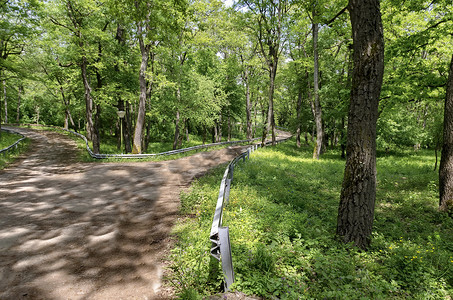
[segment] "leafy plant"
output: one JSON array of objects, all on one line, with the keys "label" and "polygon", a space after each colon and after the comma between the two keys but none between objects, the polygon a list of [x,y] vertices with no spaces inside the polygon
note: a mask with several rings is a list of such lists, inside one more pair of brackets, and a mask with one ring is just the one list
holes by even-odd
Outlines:
[{"label": "leafy plant", "polygon": [[[233,289],[266,298],[293,299],[443,299],[453,293],[453,220],[437,211],[436,172],[432,171],[434,156],[430,151],[402,150],[378,157],[378,188],[372,247],[368,252],[359,251],[351,246],[346,246],[336,240],[334,234],[344,163],[336,149],[326,153],[320,161],[311,160],[311,147],[297,149],[293,143],[289,142],[275,147],[262,149],[253,153],[250,160],[237,166],[230,196],[230,202],[224,212],[223,223],[229,226],[235,276]],[[220,167],[211,174],[199,179],[182,198],[183,212],[188,216],[179,223],[175,231],[179,240],[176,251],[192,249],[193,245],[199,245],[199,250],[183,256],[172,256],[173,265],[186,264],[201,274],[202,280],[195,280],[193,275],[183,281],[203,295],[208,295],[219,290],[222,278],[221,271],[216,278],[209,278],[209,254],[200,258],[200,250],[208,248],[208,237],[220,181],[224,167]]]}]

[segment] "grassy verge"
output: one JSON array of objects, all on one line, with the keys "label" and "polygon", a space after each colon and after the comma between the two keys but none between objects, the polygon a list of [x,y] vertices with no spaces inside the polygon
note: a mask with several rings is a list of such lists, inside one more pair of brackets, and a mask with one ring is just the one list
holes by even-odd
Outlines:
[{"label": "grassy verge", "polygon": [[[339,152],[329,152],[319,161],[311,160],[312,148],[296,149],[293,141],[255,152],[248,161],[235,169],[235,176],[230,195],[230,202],[224,213],[223,225],[229,226],[236,280],[233,289],[267,298],[297,299],[446,299],[453,294],[453,220],[437,211],[437,173],[432,170],[434,163],[434,154],[426,151],[397,153],[378,158],[378,188],[372,248],[365,253],[338,242],[335,238],[336,218],[345,160],[339,159]],[[221,178],[224,170],[222,166],[196,182],[188,193],[182,195],[182,212],[185,216],[174,229],[179,241],[170,258],[173,262],[170,280],[186,299],[217,292],[221,284],[209,278],[209,233]]]},{"label": "grassy verge", "polygon": [[[27,150],[30,143],[28,139],[25,139],[18,144],[17,148],[12,149],[6,152],[0,153],[0,169],[6,168],[6,165],[12,162],[22,153]],[[16,134],[11,133],[2,131],[0,141],[0,149],[6,148],[14,143],[22,137]]]}]

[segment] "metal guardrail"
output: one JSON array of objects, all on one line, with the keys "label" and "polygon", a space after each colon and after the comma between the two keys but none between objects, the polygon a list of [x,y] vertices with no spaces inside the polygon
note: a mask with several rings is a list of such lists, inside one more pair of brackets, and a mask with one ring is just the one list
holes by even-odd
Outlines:
[{"label": "metal guardrail", "polygon": [[[68,132],[79,137],[83,139],[86,145],[87,151],[92,158],[99,159],[116,158],[133,159],[137,159],[153,157],[158,156],[172,155],[202,149],[223,145],[229,145],[245,143],[253,142],[262,138],[247,139],[245,140],[231,141],[206,144],[180,149],[167,151],[158,153],[144,154],[98,154],[93,152],[90,147],[87,138],[83,135],[77,132],[56,126],[48,125],[42,125],[40,126],[48,127]],[[41,125],[27,124],[34,126],[39,126]]]},{"label": "metal guardrail", "polygon": [[14,149],[18,149],[17,148],[20,142],[26,138],[25,136],[20,133],[17,132],[9,129],[3,128],[1,128],[2,131],[9,132],[21,136],[21,138],[16,141],[16,142],[9,146],[5,148],[0,150],[0,153],[5,153]]},{"label": "metal guardrail", "polygon": [[[230,162],[225,170],[221,183],[210,234],[210,241],[213,243],[210,251],[211,256],[222,262],[221,263],[224,276],[224,287],[227,292],[234,281],[234,274],[229,235],[229,227],[222,227],[222,215],[224,207],[228,204],[229,200],[230,190],[233,179],[234,169],[236,165],[240,160],[244,161],[249,158],[251,153],[261,147],[261,144],[256,144],[246,149],[247,150],[236,157]],[[276,144],[286,141],[292,136],[276,141]],[[272,141],[268,141],[265,145],[272,145]]]},{"label": "metal guardrail", "polygon": [[242,140],[225,142],[221,142],[201,145],[180,149],[167,151],[158,153],[146,154],[97,154],[93,152],[89,146],[88,141],[85,136],[84,136],[79,133],[70,130],[62,129],[63,130],[78,136],[85,140],[87,150],[91,157],[98,159],[117,158],[123,158],[127,159],[134,158],[145,158],[158,156],[180,154],[178,153],[183,153],[195,150],[207,148],[215,146],[237,144],[250,142],[261,139],[259,138],[252,139],[246,140]]}]

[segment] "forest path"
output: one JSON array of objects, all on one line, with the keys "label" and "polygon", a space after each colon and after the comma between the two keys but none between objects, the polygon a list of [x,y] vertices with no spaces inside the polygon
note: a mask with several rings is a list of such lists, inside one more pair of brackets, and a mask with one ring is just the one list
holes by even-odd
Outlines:
[{"label": "forest path", "polygon": [[83,163],[78,161],[78,150],[75,142],[66,136],[54,132],[14,128],[32,140],[30,150],[0,173],[0,299],[163,299],[172,297],[170,290],[161,287],[164,258],[173,244],[169,233],[178,215],[180,190],[188,187],[194,178],[201,176],[213,167],[228,162],[247,148],[239,146],[207,152],[200,152],[191,156],[172,161],[121,163]]}]

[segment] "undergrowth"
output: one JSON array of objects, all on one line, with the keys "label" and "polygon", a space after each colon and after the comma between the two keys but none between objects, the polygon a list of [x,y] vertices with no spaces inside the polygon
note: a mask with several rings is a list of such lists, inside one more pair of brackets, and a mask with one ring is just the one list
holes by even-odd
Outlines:
[{"label": "undergrowth", "polygon": [[[25,139],[20,142],[17,146],[10,150],[5,152],[0,153],[0,169],[3,169],[8,164],[12,162],[22,153],[27,150],[30,143],[29,139]],[[10,132],[2,131],[0,139],[0,150],[8,147],[13,144],[22,137],[21,136]]]},{"label": "undergrowth", "polygon": [[[453,220],[446,215],[438,212],[437,172],[433,171],[434,154],[427,151],[403,151],[378,157],[378,184],[372,247],[365,252],[339,242],[334,237],[340,192],[345,162],[336,151],[327,152],[319,161],[312,160],[312,148],[297,149],[293,141],[253,152],[249,161],[239,164],[235,170],[229,203],[224,212],[223,225],[229,226],[235,279],[232,289],[269,299],[447,299],[453,294]],[[210,274],[209,234],[221,179],[225,165],[195,182],[190,191],[181,196],[183,217],[174,229],[179,241],[170,258],[172,262],[170,280],[178,290],[182,299],[194,299],[219,292],[221,287],[222,273]]]}]

